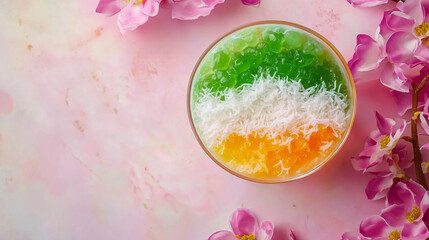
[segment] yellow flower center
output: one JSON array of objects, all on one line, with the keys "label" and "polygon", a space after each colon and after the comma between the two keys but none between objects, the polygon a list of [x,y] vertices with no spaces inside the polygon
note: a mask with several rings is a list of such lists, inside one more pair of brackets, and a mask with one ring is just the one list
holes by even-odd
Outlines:
[{"label": "yellow flower center", "polygon": [[412,209],[410,214],[405,217],[405,219],[409,221],[409,222],[413,222],[419,218],[421,214],[421,211],[418,206],[414,206]]},{"label": "yellow flower center", "polygon": [[380,142],[380,148],[382,149],[386,148],[390,141],[390,137],[389,135],[385,135],[385,136]]},{"label": "yellow flower center", "polygon": [[249,235],[244,235],[241,237],[237,235],[235,237],[240,240],[257,240],[255,236],[254,237],[252,233],[247,234]]},{"label": "yellow flower center", "polygon": [[415,28],[415,34],[419,37],[426,37],[428,32],[429,32],[429,23],[427,22],[425,22],[421,24]]},{"label": "yellow flower center", "polygon": [[429,37],[428,39],[429,31],[429,22],[424,22],[415,28],[415,32],[416,36],[418,36],[421,40],[424,45],[429,46]]},{"label": "yellow flower center", "polygon": [[429,171],[429,166],[428,162],[422,162],[421,166],[424,174],[428,173]]},{"label": "yellow flower center", "polygon": [[131,2],[135,5],[144,4],[142,3],[146,0],[123,0],[126,2]]},{"label": "yellow flower center", "polygon": [[401,237],[401,231],[395,230],[391,232],[390,232],[388,236],[388,240],[399,240]]}]

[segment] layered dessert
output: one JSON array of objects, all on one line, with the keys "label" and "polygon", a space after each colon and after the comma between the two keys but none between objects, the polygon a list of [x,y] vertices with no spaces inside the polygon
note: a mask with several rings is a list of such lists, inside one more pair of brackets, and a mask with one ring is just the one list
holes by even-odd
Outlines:
[{"label": "layered dessert", "polygon": [[338,148],[350,128],[354,105],[351,84],[342,62],[328,44],[311,33],[296,27],[280,24],[258,24],[232,32],[212,46],[201,59],[193,75],[190,91],[189,102],[191,117],[197,134],[206,149],[220,163],[240,175],[258,179],[292,179],[306,174],[316,169],[329,159]]}]

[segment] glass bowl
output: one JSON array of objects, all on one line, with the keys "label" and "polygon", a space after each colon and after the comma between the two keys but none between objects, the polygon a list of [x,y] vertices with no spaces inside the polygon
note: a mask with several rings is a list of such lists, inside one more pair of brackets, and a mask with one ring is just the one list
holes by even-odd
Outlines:
[{"label": "glass bowl", "polygon": [[[352,76],[346,62],[338,50],[325,38],[313,30],[294,23],[282,21],[259,21],[236,28],[213,42],[200,57],[191,75],[187,95],[187,107],[190,124],[198,142],[209,157],[217,164],[230,173],[240,178],[259,183],[279,183],[299,179],[314,173],[336,155],[348,137],[355,117],[356,95]],[[260,91],[267,91],[264,96]],[[271,106],[266,101],[273,101]]]}]

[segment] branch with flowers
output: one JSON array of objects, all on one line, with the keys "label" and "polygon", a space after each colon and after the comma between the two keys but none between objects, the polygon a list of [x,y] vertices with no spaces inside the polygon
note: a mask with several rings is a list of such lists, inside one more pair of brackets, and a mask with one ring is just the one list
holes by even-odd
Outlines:
[{"label": "branch with flowers", "polygon": [[[379,80],[385,86],[389,88],[399,108],[399,116],[408,116],[408,121],[403,118],[393,119],[383,117],[380,113],[376,112],[376,118],[377,130],[373,131],[365,142],[364,149],[357,158],[352,158],[353,167],[357,170],[375,176],[367,185],[365,192],[369,200],[385,199],[386,206],[380,214],[368,217],[361,222],[358,233],[346,233],[342,235],[343,240],[385,239],[392,240],[405,239],[423,240],[429,238],[429,194],[425,175],[428,171],[428,162],[422,159],[421,149],[429,149],[429,142],[420,146],[419,135],[429,135],[429,87],[426,87],[429,81],[429,0],[398,0],[394,9],[385,12],[380,24],[373,38],[367,35],[361,34],[357,36],[357,44],[353,57],[348,63],[356,82]],[[370,7],[387,3],[389,0],[347,0],[355,7]],[[408,124],[410,128],[410,135],[404,133]],[[408,174],[414,165],[413,177]],[[412,158],[407,153],[408,149],[412,149]]]},{"label": "branch with flowers", "polygon": [[[172,19],[189,20],[194,20],[200,17],[209,15],[216,5],[226,2],[223,0],[100,0],[95,12],[106,14],[111,16],[117,14],[117,23],[121,33],[123,36],[126,32],[134,30],[148,21],[149,17],[153,17],[158,14],[161,2],[163,3],[171,5],[172,11]],[[244,5],[258,5],[261,0],[241,0]]]}]

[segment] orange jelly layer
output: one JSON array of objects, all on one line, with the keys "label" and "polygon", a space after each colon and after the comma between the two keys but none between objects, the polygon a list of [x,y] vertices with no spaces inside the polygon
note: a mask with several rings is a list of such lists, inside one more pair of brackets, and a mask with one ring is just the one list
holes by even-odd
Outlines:
[{"label": "orange jelly layer", "polygon": [[[314,130],[310,136],[304,137],[304,132],[292,133],[287,131],[274,139],[271,139],[267,136],[261,136],[255,132],[252,135],[246,136],[239,135],[235,133],[229,135],[227,139],[213,149],[214,153],[228,166],[233,170],[249,176],[260,178],[277,178],[290,177],[307,173],[312,170],[330,154],[337,145],[339,140],[335,130],[330,127],[322,125],[318,125],[316,130]],[[281,143],[280,139],[287,139],[292,138],[289,144]]]}]

